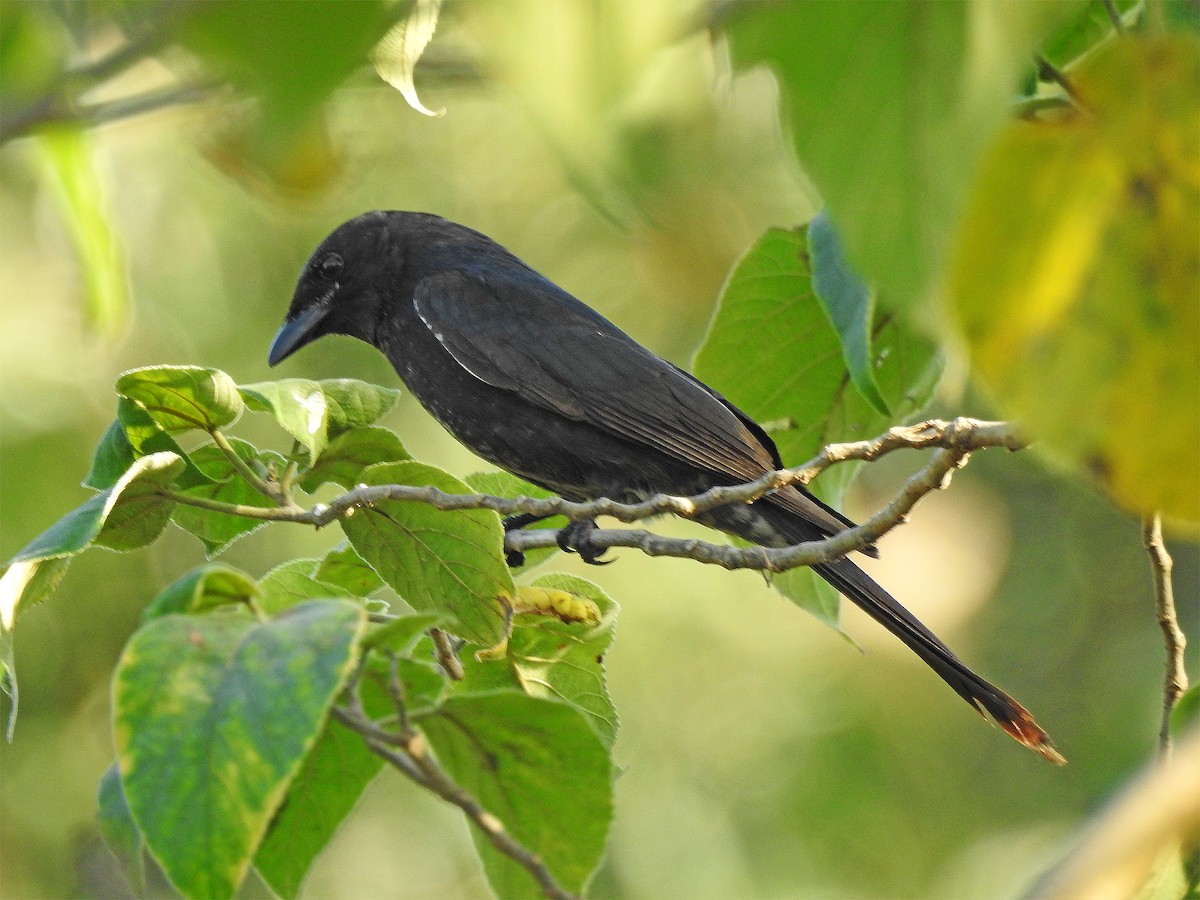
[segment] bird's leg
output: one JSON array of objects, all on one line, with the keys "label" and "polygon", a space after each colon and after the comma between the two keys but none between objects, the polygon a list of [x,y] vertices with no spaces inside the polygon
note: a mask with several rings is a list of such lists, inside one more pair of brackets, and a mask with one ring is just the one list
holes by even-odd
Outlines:
[{"label": "bird's leg", "polygon": [[557,541],[558,545],[564,552],[573,553],[577,552],[585,563],[593,565],[605,565],[614,561],[600,559],[607,548],[599,548],[598,552],[591,544],[591,532],[597,528],[594,518],[574,520],[558,532]]},{"label": "bird's leg", "polygon": [[[502,521],[505,534],[511,531],[517,530],[549,517],[526,513],[520,513],[505,517]],[[526,560],[525,552],[517,550],[505,551],[506,564],[511,568],[524,567]]]}]

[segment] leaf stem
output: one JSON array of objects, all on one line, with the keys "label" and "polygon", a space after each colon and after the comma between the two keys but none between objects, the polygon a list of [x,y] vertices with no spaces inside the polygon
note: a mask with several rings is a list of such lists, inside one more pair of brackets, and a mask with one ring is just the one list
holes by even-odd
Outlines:
[{"label": "leaf stem", "polygon": [[215,444],[221,451],[236,471],[256,490],[282,507],[294,506],[282,493],[279,483],[265,480],[240,456],[222,431],[215,427],[208,430]]}]

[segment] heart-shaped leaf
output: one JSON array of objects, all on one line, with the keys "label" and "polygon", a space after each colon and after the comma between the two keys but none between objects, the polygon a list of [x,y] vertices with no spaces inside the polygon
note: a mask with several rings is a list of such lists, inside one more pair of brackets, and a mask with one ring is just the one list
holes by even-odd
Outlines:
[{"label": "heart-shaped leaf", "polygon": [[327,599],[303,604],[266,623],[247,615],[188,616],[176,614],[155,619],[132,636],[121,657],[114,680],[114,732],[125,797],[148,846],[174,885],[187,897],[230,897],[239,885],[291,781],[323,727],[327,712],[351,671],[365,615],[359,605]]}]

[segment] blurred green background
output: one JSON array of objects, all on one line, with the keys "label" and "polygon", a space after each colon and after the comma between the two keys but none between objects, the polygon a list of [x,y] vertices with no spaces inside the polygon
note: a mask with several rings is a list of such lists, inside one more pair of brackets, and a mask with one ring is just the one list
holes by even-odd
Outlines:
[{"label": "blurred green background", "polygon": [[[332,98],[319,129],[292,131],[284,167],[262,170],[240,142],[237,104],[188,104],[89,130],[71,163],[44,138],[18,138],[0,148],[0,554],[5,558],[89,494],[78,486],[116,406],[111,381],[124,369],[163,362],[221,367],[242,384],[280,376],[350,376],[392,385],[396,376],[377,352],[342,337],[320,342],[271,372],[264,359],[306,255],[341,221],[374,207],[433,211],[486,232],[660,354],[686,366],[701,339],[727,270],[766,227],[805,222],[818,203],[780,137],[773,80],[765,71],[734,75],[688,3],[461,4],[447,8],[417,84],[424,104],[447,115],[423,118],[368,70],[355,71]],[[884,539],[874,573],[973,666],[1023,700],[1071,761],[1057,770],[986,725],[900,645],[850,609],[844,627],[864,652],[773,593],[759,576],[621,552],[618,564],[599,571],[562,557],[553,566],[599,581],[623,607],[617,642],[606,663],[621,722],[616,823],[593,893],[599,897],[991,897],[1015,894],[1068,846],[1073,829],[1154,753],[1164,662],[1138,523],[1089,490],[1046,469],[1030,454],[980,453],[949,491],[922,502],[910,524]],[[160,586],[203,560],[200,542],[174,528],[153,548],[124,556],[98,551],[76,560],[55,598],[24,616],[15,646],[22,705],[14,743],[0,746],[0,894],[6,897],[120,896],[124,887],[94,828],[96,782],[111,760],[108,676],[143,607]],[[306,888],[312,897],[474,897],[488,894],[459,815],[386,772],[317,863]],[[129,280],[115,307],[96,309],[61,183],[67,165],[88,166]],[[461,475],[483,468],[407,397],[388,421],[416,456]],[[225,558],[257,576],[282,560],[332,545],[338,536],[270,528],[241,540]],[[888,498],[915,462],[889,458],[859,479],[848,511],[860,517]],[[1200,634],[1200,561],[1194,544],[1177,544],[1175,577],[1185,632]],[[55,47],[72,40],[40,5],[4,3],[0,13]],[[138,91],[188,64],[171,53],[127,70],[112,91]],[[961,385],[939,397],[940,413],[988,416],[991,411]],[[284,440],[263,421],[246,424],[266,442]],[[663,531],[701,534],[685,524],[661,522]]]}]

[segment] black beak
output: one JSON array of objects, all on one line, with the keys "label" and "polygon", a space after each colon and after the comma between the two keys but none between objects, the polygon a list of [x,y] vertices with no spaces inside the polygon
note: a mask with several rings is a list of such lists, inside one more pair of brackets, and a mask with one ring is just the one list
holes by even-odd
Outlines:
[{"label": "black beak", "polygon": [[294,318],[285,321],[276,334],[269,351],[268,364],[273,367],[313,339],[312,330],[327,312],[327,306],[323,304],[315,304],[298,313]]}]

